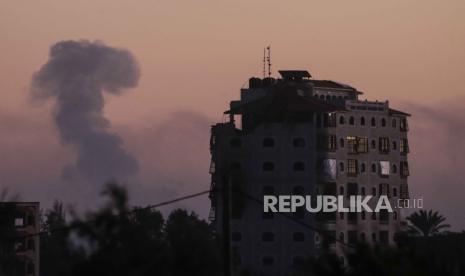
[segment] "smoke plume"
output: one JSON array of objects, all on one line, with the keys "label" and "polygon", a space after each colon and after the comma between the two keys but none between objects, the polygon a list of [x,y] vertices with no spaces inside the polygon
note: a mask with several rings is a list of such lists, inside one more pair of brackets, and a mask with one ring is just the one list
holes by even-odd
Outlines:
[{"label": "smoke plume", "polygon": [[120,94],[124,89],[136,86],[139,78],[139,68],[132,54],[128,51],[109,47],[100,42],[78,41],[63,41],[57,43],[50,48],[49,59],[33,77],[31,91],[34,98],[40,100],[51,99],[55,101],[53,117],[63,143],[72,147],[78,154],[76,163],[64,171],[64,175],[71,175],[77,172],[88,179],[95,181],[105,181],[111,178],[124,179],[138,171],[138,164],[136,159],[125,151],[122,145],[123,141],[117,134],[109,132],[109,121],[103,116],[104,100],[104,92],[116,95]]}]

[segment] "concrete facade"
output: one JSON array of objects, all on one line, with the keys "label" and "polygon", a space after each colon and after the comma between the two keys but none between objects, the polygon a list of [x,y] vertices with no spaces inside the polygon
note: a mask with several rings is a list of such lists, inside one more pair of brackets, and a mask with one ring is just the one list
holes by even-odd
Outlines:
[{"label": "concrete facade", "polygon": [[[233,275],[291,275],[299,261],[327,250],[336,252],[344,262],[344,246],[362,241],[372,244],[393,245],[396,233],[403,229],[402,213],[397,210],[393,213],[375,215],[358,213],[311,214],[303,210],[287,215],[264,213],[262,201],[265,194],[286,195],[371,195],[376,196],[387,195],[394,206],[399,198],[408,198],[408,165],[407,114],[390,108],[388,102],[368,101],[358,99],[362,93],[350,86],[331,81],[313,80],[306,71],[283,71],[281,79],[250,79],[249,88],[241,90],[241,101],[231,101],[230,110],[224,112],[230,115],[230,121],[212,126],[211,147],[212,163],[210,171],[212,178],[211,200],[212,204],[211,219],[219,235],[224,238],[223,246]],[[333,174],[328,174],[328,163],[336,166]]]}]

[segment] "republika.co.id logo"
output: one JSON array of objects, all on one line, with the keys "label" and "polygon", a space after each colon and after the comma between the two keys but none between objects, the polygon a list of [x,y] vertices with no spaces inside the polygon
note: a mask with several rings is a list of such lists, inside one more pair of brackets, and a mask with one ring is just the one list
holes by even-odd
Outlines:
[{"label": "republika.co.id logo", "polygon": [[310,213],[329,212],[366,212],[370,213],[385,210],[388,212],[394,212],[394,209],[409,208],[423,208],[423,198],[415,199],[390,199],[387,195],[383,195],[376,198],[370,195],[366,196],[356,195],[346,197],[342,195],[338,196],[326,195],[308,196],[298,195],[263,195],[263,212],[274,212],[289,213],[296,212],[297,209],[304,208]]}]

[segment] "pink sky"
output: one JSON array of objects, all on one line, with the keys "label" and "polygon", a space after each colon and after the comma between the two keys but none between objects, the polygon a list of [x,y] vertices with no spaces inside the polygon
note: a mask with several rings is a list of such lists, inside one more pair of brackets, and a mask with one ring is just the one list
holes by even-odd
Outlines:
[{"label": "pink sky", "polygon": [[[49,47],[59,41],[69,39],[101,40],[109,45],[129,49],[138,60],[142,71],[139,87],[119,97],[108,96],[105,112],[117,132],[125,139],[127,148],[141,161],[141,175],[136,182],[145,183],[135,187],[135,198],[144,203],[152,203],[163,198],[208,188],[208,125],[220,119],[230,100],[238,98],[240,88],[251,75],[261,75],[262,48],[271,43],[273,69],[308,69],[316,78],[337,80],[358,87],[368,99],[389,100],[395,106],[422,110],[423,106],[438,111],[449,110],[445,117],[463,127],[465,59],[465,2],[461,0],[438,1],[316,1],[80,1],[1,1],[0,16],[1,51],[0,70],[0,126],[1,136],[0,187],[10,186],[28,200],[51,200],[57,197],[72,200],[76,194],[84,198],[96,191],[77,188],[71,189],[60,182],[59,174],[64,163],[73,162],[73,151],[61,145],[50,117],[50,106],[32,105],[29,99],[29,86],[32,74],[46,62]],[[419,153],[412,144],[412,190],[425,194],[435,190],[433,184],[423,185],[418,182],[438,176],[424,176],[423,172],[430,172],[435,163],[423,160],[433,160],[438,147],[445,146],[443,140],[462,133],[446,132],[440,138],[432,127],[442,122],[423,112],[416,119],[413,111],[418,128],[411,124],[413,141],[418,141]],[[194,207],[206,217],[209,202],[204,198],[185,205]],[[446,213],[456,221],[460,219],[449,203]],[[464,152],[463,140],[458,139],[457,151]],[[457,183],[452,187],[464,194],[465,189]],[[181,149],[191,153],[189,157],[182,156]],[[442,198],[433,207],[440,208]],[[453,166],[445,168],[455,174]],[[430,128],[436,134],[429,138]],[[456,112],[450,112],[451,102]]]}]

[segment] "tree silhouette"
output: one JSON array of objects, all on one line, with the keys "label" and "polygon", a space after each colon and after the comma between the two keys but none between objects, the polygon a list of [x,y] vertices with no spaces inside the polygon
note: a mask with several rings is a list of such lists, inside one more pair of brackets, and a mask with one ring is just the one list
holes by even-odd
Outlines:
[{"label": "tree silhouette", "polygon": [[415,235],[420,235],[425,237],[429,237],[438,233],[443,229],[450,227],[450,224],[442,224],[447,219],[441,215],[437,212],[433,212],[432,210],[427,211],[421,210],[412,214],[406,218],[410,223],[409,228],[409,232]]}]

